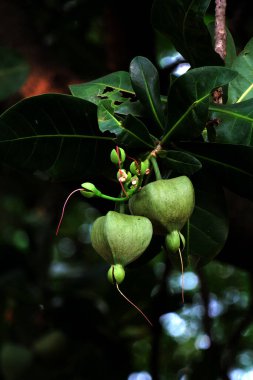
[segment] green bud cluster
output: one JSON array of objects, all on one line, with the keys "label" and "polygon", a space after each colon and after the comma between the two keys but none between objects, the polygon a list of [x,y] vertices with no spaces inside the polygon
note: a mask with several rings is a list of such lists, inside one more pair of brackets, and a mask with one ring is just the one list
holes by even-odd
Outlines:
[{"label": "green bud cluster", "polygon": [[91,242],[93,247],[110,265],[107,278],[113,283],[119,284],[124,280],[125,274],[124,266],[137,259],[147,248],[150,243],[153,234],[164,235],[164,249],[170,254],[181,253],[185,245],[185,239],[181,230],[193,212],[195,201],[194,189],[189,177],[181,176],[170,179],[159,179],[146,185],[141,188],[143,177],[149,173],[150,161],[154,170],[159,170],[153,165],[152,157],[143,161],[132,160],[128,170],[123,167],[126,161],[126,154],[123,148],[118,147],[110,152],[111,162],[118,166],[117,179],[122,186],[121,197],[117,198],[103,194],[91,183],[87,182],[82,184],[81,194],[87,198],[99,197],[118,202],[127,202],[130,215],[124,213],[124,206],[120,209],[121,213],[114,211],[110,211],[104,216],[99,217],[93,224],[91,234]]},{"label": "green bud cluster", "polygon": [[132,174],[140,176],[146,175],[149,168],[149,161],[147,158],[145,161],[137,162],[138,161],[133,161],[130,166],[130,170]]}]

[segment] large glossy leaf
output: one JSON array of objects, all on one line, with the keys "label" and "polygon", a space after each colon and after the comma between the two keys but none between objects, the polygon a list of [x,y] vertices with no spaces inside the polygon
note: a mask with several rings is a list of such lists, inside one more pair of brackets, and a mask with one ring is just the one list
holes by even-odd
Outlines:
[{"label": "large glossy leaf", "polygon": [[27,63],[20,55],[13,51],[2,47],[0,47],[0,100],[4,99],[19,90],[19,89],[25,81],[29,72],[29,68]]},{"label": "large glossy leaf", "polygon": [[200,136],[207,120],[209,100],[212,90],[229,82],[238,74],[227,67],[208,66],[190,70],[186,73],[174,81],[170,89],[168,97],[168,118],[169,124],[165,135],[162,141],[163,143],[169,139],[172,135],[178,137],[188,138]]},{"label": "large glossy leaf", "polygon": [[199,174],[198,171],[197,178],[192,177],[195,190],[196,202],[194,211],[187,226],[186,227],[183,232],[185,235],[187,244],[186,248],[188,255],[197,257],[200,261],[200,263],[205,264],[220,252],[226,241],[228,233],[229,225],[225,199],[222,187],[216,182],[214,178]]},{"label": "large glossy leaf", "polygon": [[186,61],[190,63],[192,67],[196,67],[208,65],[221,65],[223,63],[219,56],[214,52],[210,35],[204,21],[204,16],[211,0],[155,0],[153,4],[152,13],[152,24],[155,29],[166,35],[173,44],[178,52],[182,54]]},{"label": "large glossy leaf", "polygon": [[138,98],[141,102],[145,109],[152,118],[154,122],[158,128],[158,136],[164,130],[165,124],[165,118],[161,100],[160,89],[159,77],[158,72],[154,65],[145,57],[137,56],[131,61],[130,66],[130,74],[132,85],[136,94]]},{"label": "large glossy leaf", "polygon": [[56,94],[46,94],[25,99],[12,107],[0,116],[0,162],[31,172],[41,172],[51,178],[56,180],[91,177],[101,174],[106,167],[111,148],[115,146],[112,139],[99,131],[97,123],[97,108],[94,104],[72,96]]},{"label": "large glossy leaf", "polygon": [[253,99],[249,99],[249,100],[239,103],[232,104],[228,105],[212,105],[208,108],[211,112],[211,119],[216,119],[219,121],[216,130],[216,142],[225,143],[238,144],[249,145],[253,145]]},{"label": "large glossy leaf", "polygon": [[241,145],[211,143],[180,143],[180,147],[186,151],[192,153],[202,162],[203,170],[207,170],[215,175],[219,179],[220,183],[228,188],[232,191],[240,195],[249,199],[253,199],[253,147]]},{"label": "large glossy leaf", "polygon": [[154,143],[145,125],[139,120],[133,116],[129,114],[125,119],[121,119],[118,115],[115,115],[114,110],[109,100],[105,100],[98,105],[98,119],[99,127],[102,132],[108,131],[113,134],[117,137],[117,142],[125,145],[131,148],[138,148],[148,147],[153,149]]},{"label": "large glossy leaf", "polygon": [[231,103],[240,102],[248,99],[253,98],[253,37],[245,47],[241,53],[237,56],[232,65],[231,68],[238,72],[239,75],[230,83],[229,87],[228,98],[228,102]]},{"label": "large glossy leaf", "polygon": [[119,135],[118,138],[119,142],[123,144],[127,144],[130,148],[149,148],[154,149],[155,145],[154,137],[153,139],[144,123],[140,122],[142,121],[130,114],[123,120],[124,133]]}]

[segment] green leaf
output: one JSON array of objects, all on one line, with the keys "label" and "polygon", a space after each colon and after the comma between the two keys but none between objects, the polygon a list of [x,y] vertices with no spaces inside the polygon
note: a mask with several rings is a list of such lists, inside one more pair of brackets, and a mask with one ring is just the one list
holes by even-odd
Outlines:
[{"label": "green leaf", "polygon": [[106,99],[107,100],[102,101],[98,106],[98,110],[97,110],[99,129],[103,132],[108,131],[113,134],[118,135],[122,132],[122,120],[118,119],[114,114],[114,110],[112,106],[111,105],[111,101]]},{"label": "green leaf", "polygon": [[236,71],[240,74],[230,83],[229,87],[228,98],[228,102],[231,103],[240,102],[248,99],[253,98],[253,37],[247,44],[241,53],[235,59],[231,68]]},{"label": "green leaf", "polygon": [[152,24],[155,29],[166,35],[168,39],[172,42],[178,52],[184,57],[186,61],[190,63],[192,67],[196,67],[208,65],[222,65],[223,62],[219,56],[214,51],[210,35],[204,21],[204,16],[211,0],[155,0],[153,4],[152,13]]},{"label": "green leaf", "polygon": [[[236,48],[233,37],[229,30],[229,29],[226,28],[227,37],[226,52],[225,63],[226,67],[232,68],[233,63],[237,56]],[[235,71],[237,71],[236,69]]]},{"label": "green leaf", "polygon": [[133,87],[138,98],[141,102],[146,110],[153,119],[153,120],[161,132],[162,132],[165,126],[165,118],[162,105],[160,92],[160,88],[159,77],[158,72],[154,65],[145,57],[137,56],[131,61],[130,66],[130,75]]},{"label": "green leaf", "polygon": [[154,142],[149,133],[146,127],[140,120],[129,114],[125,119],[118,118],[120,117],[114,114],[114,110],[109,100],[105,100],[99,104],[98,109],[98,119],[99,127],[102,132],[109,131],[117,136],[117,142],[121,144],[125,145],[131,148],[140,148],[147,147],[154,149]]},{"label": "green leaf", "polygon": [[162,140],[162,143],[166,142],[172,135],[176,135],[176,137],[190,138],[200,136],[203,129],[204,129],[208,114],[208,108],[211,91],[215,88],[222,86],[232,80],[237,74],[237,73],[228,68],[212,66],[208,66],[190,70],[173,82],[168,95],[168,117],[169,123],[167,131]]},{"label": "green leaf", "polygon": [[123,144],[127,144],[129,147],[134,148],[138,148],[136,147],[143,148],[149,148],[154,149],[155,145],[154,139],[152,137],[149,133],[147,128],[144,123],[143,123],[137,118],[130,114],[129,114],[123,122],[124,132],[119,136],[118,137],[119,142]]},{"label": "green leaf", "polygon": [[196,202],[194,211],[190,219],[190,222],[183,231],[183,233],[186,238],[186,248],[188,255],[197,257],[199,259],[201,264],[206,264],[220,252],[226,241],[228,235],[229,225],[225,199],[222,187],[216,182],[214,178],[203,175],[198,172],[196,177],[193,177],[193,182],[195,190]]},{"label": "green leaf", "polygon": [[4,48],[0,47],[0,101],[6,98],[19,90],[24,83],[28,76],[29,68],[27,62],[17,53],[11,50]]},{"label": "green leaf", "polygon": [[211,105],[208,110],[212,111],[211,115],[211,119],[217,119],[219,122],[215,130],[216,134],[216,142],[222,143],[226,143],[248,145],[253,145],[253,99],[250,99],[243,102],[227,105]]},{"label": "green leaf", "polygon": [[241,145],[210,143],[192,143],[180,143],[179,146],[186,151],[191,153],[201,161],[203,168],[202,170],[206,170],[214,175],[219,179],[220,183],[228,188],[232,191],[240,195],[249,199],[253,199],[253,147]]},{"label": "green leaf", "polygon": [[97,123],[97,107],[93,104],[84,100],[67,95],[53,94],[46,94],[25,99],[9,109],[0,116],[0,158],[1,162],[28,172],[42,173],[52,179],[59,180],[92,177],[102,173],[106,168],[111,149],[115,146],[112,139],[99,131]]},{"label": "green leaf", "polygon": [[202,165],[200,161],[192,155],[182,151],[178,151],[170,150],[167,153],[165,158],[163,158],[163,162],[165,161],[168,168],[172,169],[178,172],[179,174],[190,175],[201,169]]},{"label": "green leaf", "polygon": [[131,84],[129,73],[124,71],[118,71],[86,83],[70,85],[69,87],[72,94],[73,95],[82,99],[87,100],[97,105],[102,101],[107,100],[111,102],[111,104],[115,110],[115,112],[126,115],[130,113],[136,116],[141,116],[143,113],[143,107],[137,99]]},{"label": "green leaf", "polygon": [[99,104],[101,100],[105,99],[109,99],[113,101],[122,101],[122,94],[123,92],[129,95],[129,97],[134,96],[134,92],[131,83],[129,73],[125,71],[118,71],[85,83],[79,84],[70,85],[69,87],[72,94],[77,97],[87,100],[95,104]]}]

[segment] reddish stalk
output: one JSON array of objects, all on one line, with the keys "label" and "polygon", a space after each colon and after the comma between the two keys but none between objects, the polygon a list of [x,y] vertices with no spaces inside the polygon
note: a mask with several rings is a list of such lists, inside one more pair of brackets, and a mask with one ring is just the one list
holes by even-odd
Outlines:
[{"label": "reddish stalk", "polygon": [[120,289],[117,282],[115,280],[116,287],[121,296],[136,309],[137,309],[137,310],[146,320],[150,325],[152,328],[153,326],[153,324],[152,323],[142,310],[136,305],[127,297],[126,296]]},{"label": "reddish stalk", "polygon": [[121,291],[117,282],[114,276],[114,266],[112,269],[112,274],[114,282],[118,291],[122,297],[138,311],[146,320],[149,323],[152,328],[153,326],[153,324],[152,323],[142,310],[136,305]]},{"label": "reddish stalk", "polygon": [[182,290],[182,301],[184,304],[184,267],[183,263],[182,254],[180,248],[179,249],[179,255],[181,264],[182,278],[182,286],[181,284]]},{"label": "reddish stalk", "polygon": [[75,193],[79,191],[83,191],[85,189],[79,188],[77,189],[76,189],[70,193],[65,201],[63,206],[61,215],[56,231],[56,236],[58,235],[60,227],[61,226],[64,215],[65,209],[68,202],[71,196]]}]

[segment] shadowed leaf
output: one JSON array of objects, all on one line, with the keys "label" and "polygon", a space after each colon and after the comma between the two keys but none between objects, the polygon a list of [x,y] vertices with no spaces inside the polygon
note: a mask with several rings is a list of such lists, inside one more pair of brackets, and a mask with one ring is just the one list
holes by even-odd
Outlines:
[{"label": "shadowed leaf", "polygon": [[3,163],[31,172],[42,173],[52,179],[57,180],[62,180],[92,176],[102,173],[106,163],[105,159],[114,145],[112,138],[101,133],[98,128],[97,121],[97,107],[92,103],[68,95],[52,94],[46,94],[25,99],[9,109],[0,116],[0,158]]}]

